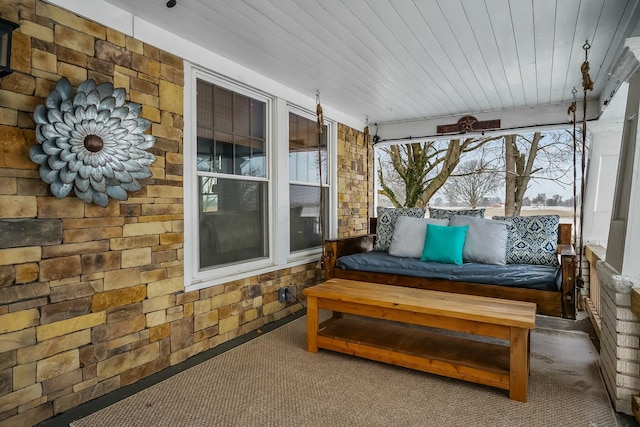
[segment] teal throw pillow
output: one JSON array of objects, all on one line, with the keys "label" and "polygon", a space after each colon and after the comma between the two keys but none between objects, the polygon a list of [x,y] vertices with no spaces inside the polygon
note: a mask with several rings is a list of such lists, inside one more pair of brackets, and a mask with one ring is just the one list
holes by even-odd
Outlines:
[{"label": "teal throw pillow", "polygon": [[442,226],[431,224],[427,224],[427,231],[421,261],[426,261],[442,263],[463,265],[463,251],[467,232],[469,225],[461,226]]}]

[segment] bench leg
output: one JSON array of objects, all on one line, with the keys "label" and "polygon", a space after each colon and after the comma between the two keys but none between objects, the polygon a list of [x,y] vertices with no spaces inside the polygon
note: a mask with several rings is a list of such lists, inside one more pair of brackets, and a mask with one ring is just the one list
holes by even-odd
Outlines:
[{"label": "bench leg", "polygon": [[306,350],[309,352],[318,352],[317,339],[318,330],[319,326],[318,319],[318,310],[317,297],[307,296],[307,335]]},{"label": "bench leg", "polygon": [[530,377],[531,372],[530,369],[531,357],[530,359],[531,349],[531,330],[528,330],[527,333],[527,368],[528,374]]},{"label": "bench leg", "polygon": [[523,402],[527,402],[527,395],[529,371],[529,329],[512,327],[510,335],[510,372],[509,395],[511,399]]}]

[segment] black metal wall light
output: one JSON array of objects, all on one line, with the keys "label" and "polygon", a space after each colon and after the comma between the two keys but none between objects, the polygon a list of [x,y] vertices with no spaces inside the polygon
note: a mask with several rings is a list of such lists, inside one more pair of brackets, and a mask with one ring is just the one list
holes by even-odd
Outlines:
[{"label": "black metal wall light", "polygon": [[11,53],[12,35],[13,30],[19,27],[19,25],[7,20],[0,18],[0,78],[13,72],[10,68]]}]

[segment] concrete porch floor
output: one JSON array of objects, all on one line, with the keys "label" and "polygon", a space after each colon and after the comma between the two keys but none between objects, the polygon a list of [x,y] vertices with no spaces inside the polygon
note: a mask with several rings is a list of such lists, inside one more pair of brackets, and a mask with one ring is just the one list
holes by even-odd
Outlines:
[{"label": "concrete porch floor", "polygon": [[[579,331],[588,334],[591,341],[595,348],[600,351],[600,341],[587,311],[583,310],[577,312],[576,320],[571,320],[538,315],[536,319],[536,328],[552,329],[557,330]],[[636,427],[640,426],[635,417],[622,413],[616,412],[617,420],[619,427]]]}]

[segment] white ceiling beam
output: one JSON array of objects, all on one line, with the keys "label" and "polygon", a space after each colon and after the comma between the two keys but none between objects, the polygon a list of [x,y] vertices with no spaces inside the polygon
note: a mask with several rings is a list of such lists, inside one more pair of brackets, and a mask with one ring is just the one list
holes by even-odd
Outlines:
[{"label": "white ceiling beam", "polygon": [[[498,119],[502,121],[500,129],[485,131],[485,134],[503,134],[533,130],[541,128],[559,128],[571,125],[571,118],[568,113],[569,103],[504,110],[485,113],[470,114],[480,121],[493,120]],[[442,117],[398,122],[378,123],[378,129],[377,133],[382,142],[406,142],[412,140],[428,140],[449,139],[461,134],[437,134],[437,125],[454,124],[463,116],[449,116]],[[593,120],[598,118],[601,109],[598,100],[592,100],[587,102],[587,120]],[[577,102],[577,120],[582,121],[583,102]],[[474,136],[482,133],[467,133],[463,136]],[[375,124],[371,129],[372,133],[376,132]]]}]

